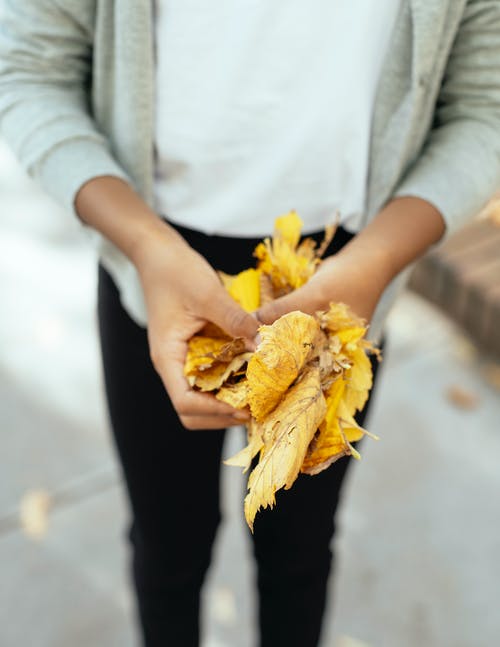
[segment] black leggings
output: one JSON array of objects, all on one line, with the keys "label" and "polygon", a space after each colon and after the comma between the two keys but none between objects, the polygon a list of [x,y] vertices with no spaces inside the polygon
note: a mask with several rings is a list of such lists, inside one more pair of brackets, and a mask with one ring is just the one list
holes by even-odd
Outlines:
[{"label": "black leggings", "polygon": [[[118,292],[109,275],[99,267],[98,312],[106,391],[112,427],[127,486],[133,517],[130,533],[133,555],[133,574],[145,644],[149,647],[197,647],[199,643],[199,615],[200,591],[210,559],[212,545],[220,519],[219,498],[219,477],[224,431],[188,431],[183,428],[150,361],[146,330],[132,321],[121,305]],[[342,458],[317,476],[300,475],[290,491],[278,491],[276,509],[258,512],[252,538],[258,569],[259,615],[261,647],[313,647],[318,644],[331,559],[330,543],[334,533],[334,517],[343,480],[351,459]],[[234,274],[252,265],[252,252],[258,240],[214,237],[178,228],[182,235],[218,269]],[[349,240],[351,235],[341,229],[327,253],[333,253]],[[361,425],[366,414],[366,407],[359,419]]]}]

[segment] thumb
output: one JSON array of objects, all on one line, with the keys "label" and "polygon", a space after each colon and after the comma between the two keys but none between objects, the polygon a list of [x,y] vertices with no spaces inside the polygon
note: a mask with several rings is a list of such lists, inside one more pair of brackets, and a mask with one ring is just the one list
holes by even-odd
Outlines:
[{"label": "thumb", "polygon": [[244,310],[224,291],[211,306],[206,318],[222,328],[225,332],[233,337],[243,337],[249,340],[253,340],[257,334],[259,326],[260,325],[256,318]]},{"label": "thumb", "polygon": [[311,285],[306,285],[286,295],[264,305],[257,311],[256,315],[259,321],[265,324],[271,324],[283,315],[293,311],[300,311],[309,314],[314,314],[319,308],[318,302],[314,297],[311,290]]}]

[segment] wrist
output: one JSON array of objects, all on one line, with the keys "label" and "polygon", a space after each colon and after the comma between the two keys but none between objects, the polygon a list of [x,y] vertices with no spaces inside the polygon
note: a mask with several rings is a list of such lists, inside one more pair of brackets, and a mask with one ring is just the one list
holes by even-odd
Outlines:
[{"label": "wrist", "polygon": [[445,230],[445,221],[439,210],[432,204],[423,199],[416,197],[409,196],[392,198],[373,219],[348,245],[358,250],[358,256],[364,256],[369,269],[378,268],[378,272],[387,284],[402,271],[426,252],[430,246],[437,243],[443,235]]},{"label": "wrist", "polygon": [[375,292],[380,296],[384,290],[394,277],[396,273],[390,251],[383,245],[374,245],[372,241],[366,240],[360,237],[355,237],[352,241],[339,251],[336,256],[338,264],[344,267],[345,272],[357,277],[359,283],[364,283],[369,287],[371,292]]},{"label": "wrist", "polygon": [[120,178],[109,176],[100,176],[91,179],[80,188],[75,200],[75,208],[82,221],[101,233],[120,249],[136,267],[140,272],[152,256],[159,258],[157,252],[165,259],[165,248],[170,250],[169,256],[175,249],[186,245],[180,235],[154,212],[134,189]]},{"label": "wrist", "polygon": [[141,275],[145,271],[159,260],[164,261],[169,258],[175,263],[178,254],[185,252],[187,244],[177,231],[157,216],[155,214],[152,218],[145,218],[138,226],[133,237],[129,242],[128,248],[125,253]]}]

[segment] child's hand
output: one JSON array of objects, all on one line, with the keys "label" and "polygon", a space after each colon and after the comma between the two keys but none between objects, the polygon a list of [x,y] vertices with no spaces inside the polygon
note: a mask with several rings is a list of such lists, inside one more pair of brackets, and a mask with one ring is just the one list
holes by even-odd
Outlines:
[{"label": "child's hand", "polygon": [[135,263],[140,275],[148,312],[148,336],[152,361],[163,382],[183,425],[189,429],[199,429],[222,428],[241,423],[245,413],[217,400],[211,395],[196,392],[190,388],[183,372],[188,340],[209,321],[214,323],[234,337],[246,337],[251,348],[258,328],[257,320],[240,308],[226,292],[213,268],[180,237],[173,240],[171,236],[164,239],[160,234],[145,244],[141,253],[136,254]]},{"label": "child's hand", "polygon": [[96,176],[82,186],[75,199],[75,208],[83,222],[99,231],[122,251],[135,266],[140,276],[148,313],[148,335],[152,361],[163,382],[182,423],[189,429],[220,428],[238,424],[244,414],[217,400],[211,395],[198,393],[190,389],[183,372],[188,340],[210,320],[231,335],[248,338],[248,344],[251,348],[258,326],[257,320],[240,308],[225,291],[212,267],[185,242],[178,232],[157,216],[127,182],[113,176]]},{"label": "child's hand", "polygon": [[436,207],[422,198],[409,196],[395,198],[388,202],[372,221],[343,248],[336,254],[325,260],[311,280],[298,290],[261,308],[257,314],[262,323],[271,323],[285,313],[297,309],[310,313],[327,308],[330,302],[343,302],[350,306],[355,314],[369,321],[384,290],[393,279],[427,250],[429,246],[439,241],[445,232],[444,218]]},{"label": "child's hand", "polygon": [[350,306],[354,313],[369,322],[381,295],[387,284],[386,273],[378,263],[376,256],[367,254],[362,257],[352,248],[347,247],[338,253],[324,260],[316,273],[304,286],[285,296],[263,306],[257,313],[258,318],[262,323],[270,324],[285,313],[296,310],[311,314],[323,310],[327,310],[331,302],[343,302]]}]

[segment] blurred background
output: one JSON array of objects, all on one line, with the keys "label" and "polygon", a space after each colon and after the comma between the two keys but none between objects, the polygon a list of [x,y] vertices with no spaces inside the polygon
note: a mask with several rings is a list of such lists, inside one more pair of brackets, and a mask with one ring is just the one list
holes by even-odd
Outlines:
[{"label": "blurred background", "polygon": [[[365,439],[362,460],[353,464],[339,520],[336,575],[331,594],[324,645],[330,647],[490,647],[499,643],[500,616],[497,612],[500,576],[500,519],[498,512],[500,473],[500,227],[494,224],[499,212],[493,204],[484,220],[473,223],[416,267],[409,292],[403,294],[388,323],[388,347],[369,429],[381,437],[378,442]],[[128,587],[125,533],[127,514],[119,472],[107,431],[95,322],[96,259],[78,224],[29,181],[0,141],[0,388],[0,646],[5,647],[131,647],[136,644],[133,604]],[[237,469],[224,467],[226,520],[220,530],[214,564],[206,591],[205,647],[249,647],[254,644],[252,582],[253,574],[241,512],[244,483]],[[241,429],[229,432],[227,456],[241,446]]]}]

